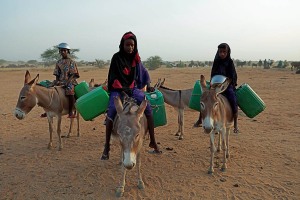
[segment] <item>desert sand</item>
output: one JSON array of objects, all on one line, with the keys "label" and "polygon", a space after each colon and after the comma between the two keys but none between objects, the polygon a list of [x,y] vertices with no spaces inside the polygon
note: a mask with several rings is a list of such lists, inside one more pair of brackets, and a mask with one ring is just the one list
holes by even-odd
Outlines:
[{"label": "desert sand", "polygon": [[[142,174],[146,189],[140,191],[137,187],[136,170],[128,171],[124,196],[118,199],[172,200],[177,199],[243,199],[300,199],[300,127],[299,123],[300,115],[300,76],[289,70],[245,68],[237,68],[238,76],[238,85],[248,83],[266,104],[266,109],[253,119],[249,118],[239,109],[239,134],[231,133],[229,146],[231,155],[227,171],[223,172],[216,168],[213,176],[207,173],[210,159],[209,136],[203,132],[202,128],[193,128],[193,123],[197,120],[198,112],[190,110],[185,111],[185,132],[184,139],[180,140],[174,135],[177,130],[177,112],[171,107],[166,104],[167,125],[155,129],[157,142],[163,153],[159,155],[149,154],[148,141],[146,140],[142,150]],[[116,199],[115,190],[121,178],[121,172],[119,162],[119,148],[117,140],[112,142],[110,160],[104,161],[100,160],[105,138],[104,114],[91,121],[80,120],[80,137],[76,136],[75,128],[70,138],[63,138],[64,149],[59,152],[57,148],[58,142],[56,132],[53,137],[54,146],[52,150],[47,149],[49,138],[47,119],[38,117],[44,112],[41,107],[36,107],[28,114],[24,120],[18,120],[13,114],[20,91],[24,83],[25,69],[0,69],[0,89],[1,93],[0,114],[0,199],[13,199],[17,200],[40,199],[50,200],[71,199],[95,199],[99,200]],[[158,78],[166,78],[165,86],[175,89],[183,89],[192,88],[201,74],[208,78],[210,73],[210,68],[194,68],[172,69],[161,68],[150,72],[151,78],[154,84]],[[103,82],[106,78],[108,70],[93,68],[79,68],[80,74],[79,82],[84,80],[88,81],[93,77],[97,83]],[[37,68],[29,70],[32,77],[40,74],[40,80],[53,80],[52,69]],[[64,115],[62,123],[62,132],[66,135],[70,121]],[[221,154],[217,153],[215,162],[222,163]]]}]

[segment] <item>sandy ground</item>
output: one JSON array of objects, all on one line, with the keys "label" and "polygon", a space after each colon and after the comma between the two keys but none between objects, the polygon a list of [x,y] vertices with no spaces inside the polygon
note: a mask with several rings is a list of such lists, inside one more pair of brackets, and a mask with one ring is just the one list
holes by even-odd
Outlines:
[{"label": "sandy ground", "polygon": [[[222,172],[216,168],[213,175],[207,174],[210,155],[208,135],[204,134],[202,128],[196,128],[192,127],[198,116],[197,112],[185,111],[185,134],[183,140],[179,140],[174,135],[177,129],[177,112],[171,107],[166,105],[167,118],[168,122],[165,126],[156,128],[156,138],[163,151],[163,155],[153,155],[148,153],[148,140],[144,143],[142,159],[142,173],[146,188],[142,191],[137,188],[136,170],[129,171],[127,175],[127,183],[123,199],[244,199],[300,199],[300,127],[299,123],[300,115],[299,75],[288,70],[237,68],[239,77],[238,84],[248,83],[264,101],[267,106],[265,110],[252,120],[239,111],[239,122],[240,134],[231,134],[230,141],[231,158],[229,159],[227,172]],[[64,148],[61,152],[57,150],[57,135],[54,133],[54,149],[48,150],[49,137],[47,120],[38,117],[43,111],[41,107],[36,107],[28,114],[24,120],[18,120],[13,115],[19,93],[24,81],[25,69],[17,70],[1,69],[0,74],[0,89],[1,93],[0,114],[0,199],[115,199],[115,189],[118,185],[121,178],[121,170],[118,164],[119,158],[119,147],[116,141],[112,144],[110,160],[104,162],[99,159],[102,152],[105,138],[104,115],[99,116],[93,121],[84,121],[81,117],[80,126],[81,137],[77,137],[75,128],[70,138],[63,138]],[[166,78],[165,86],[175,89],[181,89],[192,88],[201,73],[207,77],[211,74],[209,68],[188,69],[160,69],[150,72],[153,82],[160,78]],[[80,68],[81,81],[95,78],[96,82],[103,82],[107,75],[107,69],[88,69]],[[31,75],[40,74],[40,80],[53,79],[52,70],[38,69],[30,69]],[[63,134],[67,133],[69,122],[65,116],[62,123]],[[215,161],[221,163],[221,154],[217,154]],[[167,146],[174,150],[166,150]]]}]

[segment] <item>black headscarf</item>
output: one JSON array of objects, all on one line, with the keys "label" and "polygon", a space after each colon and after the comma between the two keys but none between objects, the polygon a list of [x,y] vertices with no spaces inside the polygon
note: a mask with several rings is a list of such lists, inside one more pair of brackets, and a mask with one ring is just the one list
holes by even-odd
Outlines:
[{"label": "black headscarf", "polygon": [[[231,79],[231,84],[235,87],[237,84],[237,75],[233,61],[231,58],[231,50],[228,44],[226,43],[220,43],[222,44],[218,45],[218,50],[215,56],[214,63],[213,61],[213,66],[211,72],[211,78],[216,75],[222,75],[227,77]],[[222,49],[225,48],[227,49],[227,54],[226,58],[222,59],[220,58],[219,53],[219,49]]]},{"label": "black headscarf", "polygon": [[[109,71],[108,78],[108,89],[109,91],[114,90],[124,91],[132,89],[135,83],[136,72],[137,68],[136,66],[140,63],[140,57],[138,53],[137,42],[136,36],[131,32],[127,32],[122,36],[119,47],[119,52],[116,53],[112,58]],[[124,42],[128,39],[133,39],[134,41],[134,49],[133,53],[129,54],[124,51]]]}]

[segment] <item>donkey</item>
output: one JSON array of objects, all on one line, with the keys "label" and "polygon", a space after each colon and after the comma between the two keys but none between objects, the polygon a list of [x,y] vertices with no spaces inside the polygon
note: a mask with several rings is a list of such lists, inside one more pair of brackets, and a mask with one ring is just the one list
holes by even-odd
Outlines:
[{"label": "donkey", "polygon": [[[59,150],[62,150],[63,146],[61,136],[61,124],[62,116],[68,114],[68,109],[69,103],[68,99],[65,95],[64,87],[56,86],[51,88],[47,88],[37,83],[39,78],[39,73],[35,78],[31,80],[31,76],[28,70],[26,70],[24,85],[20,92],[17,104],[14,113],[15,117],[21,120],[25,118],[26,114],[28,114],[36,105],[40,106],[44,109],[47,114],[47,117],[49,126],[50,140],[48,145],[48,149],[52,148],[53,119],[53,117],[57,117],[57,131],[59,143]],[[77,136],[80,137],[79,128],[79,112],[76,116],[77,120]],[[67,137],[69,137],[72,131],[72,127],[74,119],[71,119],[70,124],[69,131]]]},{"label": "donkey", "polygon": [[[170,105],[175,108],[178,112],[178,129],[175,135],[179,136],[179,140],[183,140],[184,128],[184,109],[189,108],[189,104],[191,96],[192,96],[193,88],[182,90],[176,90],[168,88],[163,86],[165,80],[164,78],[162,82],[159,78],[158,81],[154,86],[154,88],[158,89],[163,95],[164,99],[164,102]],[[199,117],[197,121],[194,123],[194,127],[198,127],[201,126],[201,113],[199,113]]]},{"label": "donkey", "polygon": [[107,87],[107,78],[103,83],[99,84],[95,83],[94,77],[93,79],[92,77],[89,83],[89,87],[91,91],[92,90],[96,88],[97,87],[102,86],[103,88]]},{"label": "donkey", "polygon": [[214,143],[214,138],[215,134],[219,133],[218,151],[220,151],[220,147],[221,139],[222,137],[223,162],[221,169],[222,171],[226,171],[227,167],[226,162],[227,164],[227,158],[229,158],[229,137],[230,131],[233,127],[233,115],[231,107],[226,97],[221,94],[227,88],[230,83],[230,79],[226,79],[222,84],[217,84],[213,85],[207,90],[206,85],[205,76],[201,75],[200,83],[203,91],[200,102],[203,123],[204,132],[210,135],[210,152],[211,150],[210,166],[208,172],[211,175],[214,171],[214,165],[213,161],[216,150]]},{"label": "donkey", "polygon": [[144,111],[147,105],[147,101],[145,99],[138,107],[133,98],[128,97],[124,97],[124,103],[123,105],[119,97],[114,98],[114,102],[117,111],[117,115],[114,121],[114,127],[112,132],[112,136],[119,138],[121,149],[121,157],[122,168],[123,176],[122,174],[121,186],[117,187],[116,194],[117,197],[123,196],[125,184],[126,171],[134,168],[137,162],[138,184],[138,189],[144,189],[144,183],[140,172],[141,162],[141,151],[140,151],[148,130],[146,117],[144,115]]}]

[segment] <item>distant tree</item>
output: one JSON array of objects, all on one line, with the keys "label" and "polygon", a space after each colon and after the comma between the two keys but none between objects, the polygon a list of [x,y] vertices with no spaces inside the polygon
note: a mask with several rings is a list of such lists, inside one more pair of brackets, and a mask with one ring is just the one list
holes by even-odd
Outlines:
[{"label": "distant tree", "polygon": [[16,62],[19,64],[25,64],[25,61],[20,60]]},{"label": "distant tree", "polygon": [[154,70],[160,67],[162,62],[162,58],[158,56],[152,56],[148,58],[145,63],[146,67],[150,70]]},{"label": "distant tree", "polygon": [[[46,49],[41,55],[42,60],[45,62],[46,66],[53,64],[62,57],[60,56],[59,52],[58,47],[57,45],[50,48]],[[73,59],[77,59],[77,55],[76,57],[75,53],[80,51],[78,50],[80,49],[71,49],[70,52],[70,57]]]},{"label": "distant tree", "polygon": [[181,68],[186,67],[186,65],[180,60],[180,62],[175,66]]},{"label": "distant tree", "polygon": [[105,65],[106,64],[104,60],[99,59],[95,59],[96,65],[96,67],[103,68]]},{"label": "distant tree", "polygon": [[213,62],[211,61],[205,61],[205,63],[204,61],[205,65],[209,66],[209,67],[213,65]]},{"label": "distant tree", "polygon": [[5,64],[7,61],[3,59],[0,59],[0,65]]},{"label": "distant tree", "polygon": [[188,67],[192,67],[196,65],[195,64],[193,60],[189,63]]},{"label": "distant tree", "polygon": [[198,61],[198,66],[203,67],[206,65],[202,62]]},{"label": "distant tree", "polygon": [[38,63],[38,61],[36,60],[28,60],[27,62],[28,64],[37,65]]}]

